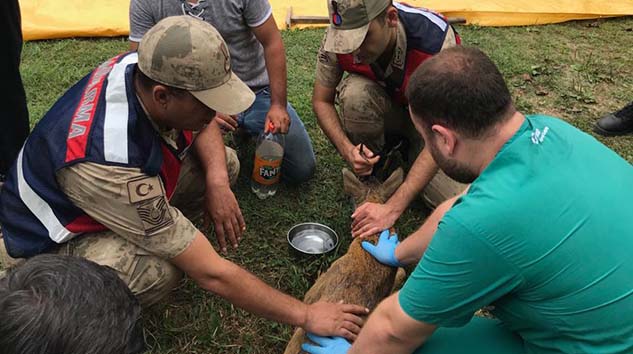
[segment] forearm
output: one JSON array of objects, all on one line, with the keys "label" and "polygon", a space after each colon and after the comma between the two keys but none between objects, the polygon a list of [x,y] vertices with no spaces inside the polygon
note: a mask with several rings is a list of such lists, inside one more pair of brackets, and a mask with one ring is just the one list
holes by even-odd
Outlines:
[{"label": "forearm", "polygon": [[317,100],[313,100],[313,108],[317,118],[317,122],[325,134],[341,155],[345,158],[347,157],[347,153],[353,149],[353,145],[345,133],[339,119],[338,113],[335,108],[333,103],[333,96],[332,98],[332,102]]},{"label": "forearm", "polygon": [[394,210],[401,214],[416,196],[420,194],[437,172],[438,168],[429,151],[426,147],[419,154],[407,175],[406,179],[390,199],[385,203],[388,205]]},{"label": "forearm", "polygon": [[287,105],[287,75],[285,49],[284,48],[282,38],[278,31],[277,32],[272,41],[264,46],[264,53],[267,71],[269,79],[271,98],[271,105],[277,105],[285,109]]},{"label": "forearm", "polygon": [[204,171],[207,185],[224,185],[229,186],[229,180],[226,162],[225,148],[221,132],[218,125],[212,122],[203,129],[197,137],[194,146],[195,150],[200,162],[202,170]]},{"label": "forearm", "polygon": [[305,326],[308,315],[308,307],[303,303],[270,287],[245,270],[218,255],[213,248],[208,240],[202,233],[198,232],[189,247],[179,255],[172,259],[172,263],[183,271],[201,287],[226,299],[237,306],[255,314],[277,321],[297,326]]},{"label": "forearm", "polygon": [[446,213],[453,205],[459,196],[456,196],[440,204],[425,221],[421,227],[399,244],[395,251],[396,259],[401,263],[406,265],[415,264],[421,259],[438,227],[440,221]]},{"label": "forearm", "polygon": [[392,354],[405,353],[411,353],[423,343],[432,333],[434,328],[430,326],[420,326],[422,330],[414,329],[409,329],[408,323],[404,324],[400,323],[403,313],[398,304],[396,292],[382,302],[381,302],[374,312],[372,313],[357,339],[354,343],[348,354],[388,353]]},{"label": "forearm", "polygon": [[229,261],[223,260],[223,264],[217,268],[223,270],[200,286],[226,299],[235,305],[249,312],[276,322],[302,327],[306,324],[307,316],[307,305],[292,297],[275,290],[247,271]]}]

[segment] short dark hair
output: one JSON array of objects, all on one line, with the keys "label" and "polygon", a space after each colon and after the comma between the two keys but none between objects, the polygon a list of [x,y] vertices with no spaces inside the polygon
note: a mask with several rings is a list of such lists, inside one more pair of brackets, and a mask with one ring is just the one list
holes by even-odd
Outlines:
[{"label": "short dark hair", "polygon": [[57,255],[40,255],[30,259],[21,265],[9,271],[5,278],[0,280],[0,353],[25,354],[105,354],[142,353],[145,349],[140,318],[141,309],[137,300],[125,284],[113,270],[81,258]]},{"label": "short dark hair", "polygon": [[410,107],[414,115],[420,118],[425,126],[429,127],[435,124],[440,124],[448,127],[470,138],[479,138],[483,136],[496,124],[507,119],[515,112],[510,93],[500,72],[490,58],[479,49],[458,46],[441,52],[418,67],[409,82],[406,92]]},{"label": "short dark hair", "polygon": [[139,83],[142,89],[148,92],[152,90],[156,85],[161,85],[167,88],[169,92],[173,94],[174,96],[181,97],[187,93],[187,90],[169,86],[156,81],[148,76],[139,69],[137,64],[135,71]]}]

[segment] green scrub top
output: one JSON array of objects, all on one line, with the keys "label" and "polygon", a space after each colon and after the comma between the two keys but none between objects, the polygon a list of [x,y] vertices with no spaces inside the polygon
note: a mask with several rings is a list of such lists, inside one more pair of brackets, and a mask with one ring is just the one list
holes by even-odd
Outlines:
[{"label": "green scrub top", "polygon": [[404,311],[414,319],[442,327],[460,327],[468,323],[476,310],[491,304],[493,314],[508,328],[523,338],[526,353],[633,353],[633,166],[589,135],[556,118],[539,115],[528,116],[516,134],[504,145],[495,158],[443,218],[425,254],[399,294],[399,301]]}]

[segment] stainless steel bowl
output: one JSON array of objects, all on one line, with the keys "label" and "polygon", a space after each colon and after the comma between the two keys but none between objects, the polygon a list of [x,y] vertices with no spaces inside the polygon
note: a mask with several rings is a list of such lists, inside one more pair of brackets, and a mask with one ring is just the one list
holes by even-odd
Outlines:
[{"label": "stainless steel bowl", "polygon": [[309,222],[295,225],[287,232],[287,239],[288,243],[293,250],[305,255],[320,255],[331,251],[337,246],[339,241],[336,232],[327,226],[322,224]]}]

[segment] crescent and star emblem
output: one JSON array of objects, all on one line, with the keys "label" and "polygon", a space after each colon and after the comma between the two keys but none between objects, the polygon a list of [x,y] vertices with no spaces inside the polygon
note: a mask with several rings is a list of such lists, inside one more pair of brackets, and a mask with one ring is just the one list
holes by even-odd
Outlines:
[{"label": "crescent and star emblem", "polygon": [[151,185],[146,183],[142,183],[138,185],[137,184],[136,191],[137,195],[142,197],[146,196],[153,191],[154,187]]}]

